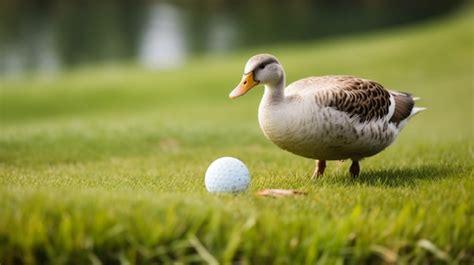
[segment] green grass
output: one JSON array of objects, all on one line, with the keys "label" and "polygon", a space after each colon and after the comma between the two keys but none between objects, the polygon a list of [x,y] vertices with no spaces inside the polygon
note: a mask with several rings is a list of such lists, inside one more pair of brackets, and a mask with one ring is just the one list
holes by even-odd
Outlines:
[{"label": "green grass", "polygon": [[[181,263],[306,264],[414,263],[469,264],[474,263],[473,80],[474,36],[472,7],[455,15],[411,27],[310,43],[292,44],[245,51],[222,57],[196,58],[184,69],[162,72],[147,71],[133,66],[81,69],[50,80],[30,78],[22,81],[2,81],[0,91],[0,264],[68,263],[145,264]],[[348,162],[329,162],[326,176],[316,182],[309,179],[315,162],[279,150],[265,139],[258,126],[256,113],[262,90],[258,88],[238,100],[228,100],[227,95],[240,79],[244,63],[252,54],[265,51],[277,55],[286,69],[288,82],[312,75],[335,74],[351,74],[373,79],[392,89],[411,92],[423,99],[418,104],[429,109],[410,121],[395,144],[380,154],[362,161],[362,175],[353,181],[348,174]],[[215,195],[206,193],[202,178],[209,163],[220,156],[234,156],[244,160],[252,173],[252,182],[249,191],[238,195]],[[302,189],[309,193],[305,197],[274,199],[257,197],[253,193],[264,188]]]}]

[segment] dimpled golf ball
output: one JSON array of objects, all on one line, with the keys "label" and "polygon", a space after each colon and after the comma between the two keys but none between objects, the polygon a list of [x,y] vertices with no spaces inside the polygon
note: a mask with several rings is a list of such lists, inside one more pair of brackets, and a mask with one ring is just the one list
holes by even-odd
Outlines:
[{"label": "dimpled golf ball", "polygon": [[234,193],[241,192],[246,190],[250,182],[250,174],[247,168],[243,162],[235,158],[231,157],[222,157],[212,162],[208,168],[205,175],[205,184],[206,188],[209,192],[228,193]]}]

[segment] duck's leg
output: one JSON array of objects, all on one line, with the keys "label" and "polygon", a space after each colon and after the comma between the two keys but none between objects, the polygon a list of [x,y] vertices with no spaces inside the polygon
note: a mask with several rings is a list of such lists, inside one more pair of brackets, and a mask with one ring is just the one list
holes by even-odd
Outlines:
[{"label": "duck's leg", "polygon": [[350,169],[349,171],[352,177],[354,178],[358,176],[360,171],[359,161],[357,160],[352,160],[352,165],[351,163]]},{"label": "duck's leg", "polygon": [[326,160],[315,160],[316,166],[313,175],[312,174],[312,179],[318,178],[318,177],[322,176],[326,167]]}]

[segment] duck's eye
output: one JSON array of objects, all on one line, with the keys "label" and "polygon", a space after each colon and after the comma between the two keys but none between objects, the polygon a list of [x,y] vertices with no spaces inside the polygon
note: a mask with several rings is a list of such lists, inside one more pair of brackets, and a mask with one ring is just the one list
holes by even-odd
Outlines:
[{"label": "duck's eye", "polygon": [[264,64],[263,64],[259,66],[260,69],[264,69],[266,65]]}]

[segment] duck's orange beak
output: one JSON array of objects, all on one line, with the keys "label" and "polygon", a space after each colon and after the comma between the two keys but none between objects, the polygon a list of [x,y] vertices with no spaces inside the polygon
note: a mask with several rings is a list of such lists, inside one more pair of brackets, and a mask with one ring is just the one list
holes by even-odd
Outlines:
[{"label": "duck's orange beak", "polygon": [[249,91],[252,88],[259,84],[259,82],[255,80],[254,81],[253,72],[249,72],[251,73],[244,75],[241,82],[240,83],[229,95],[230,98],[235,98],[243,95]]}]

